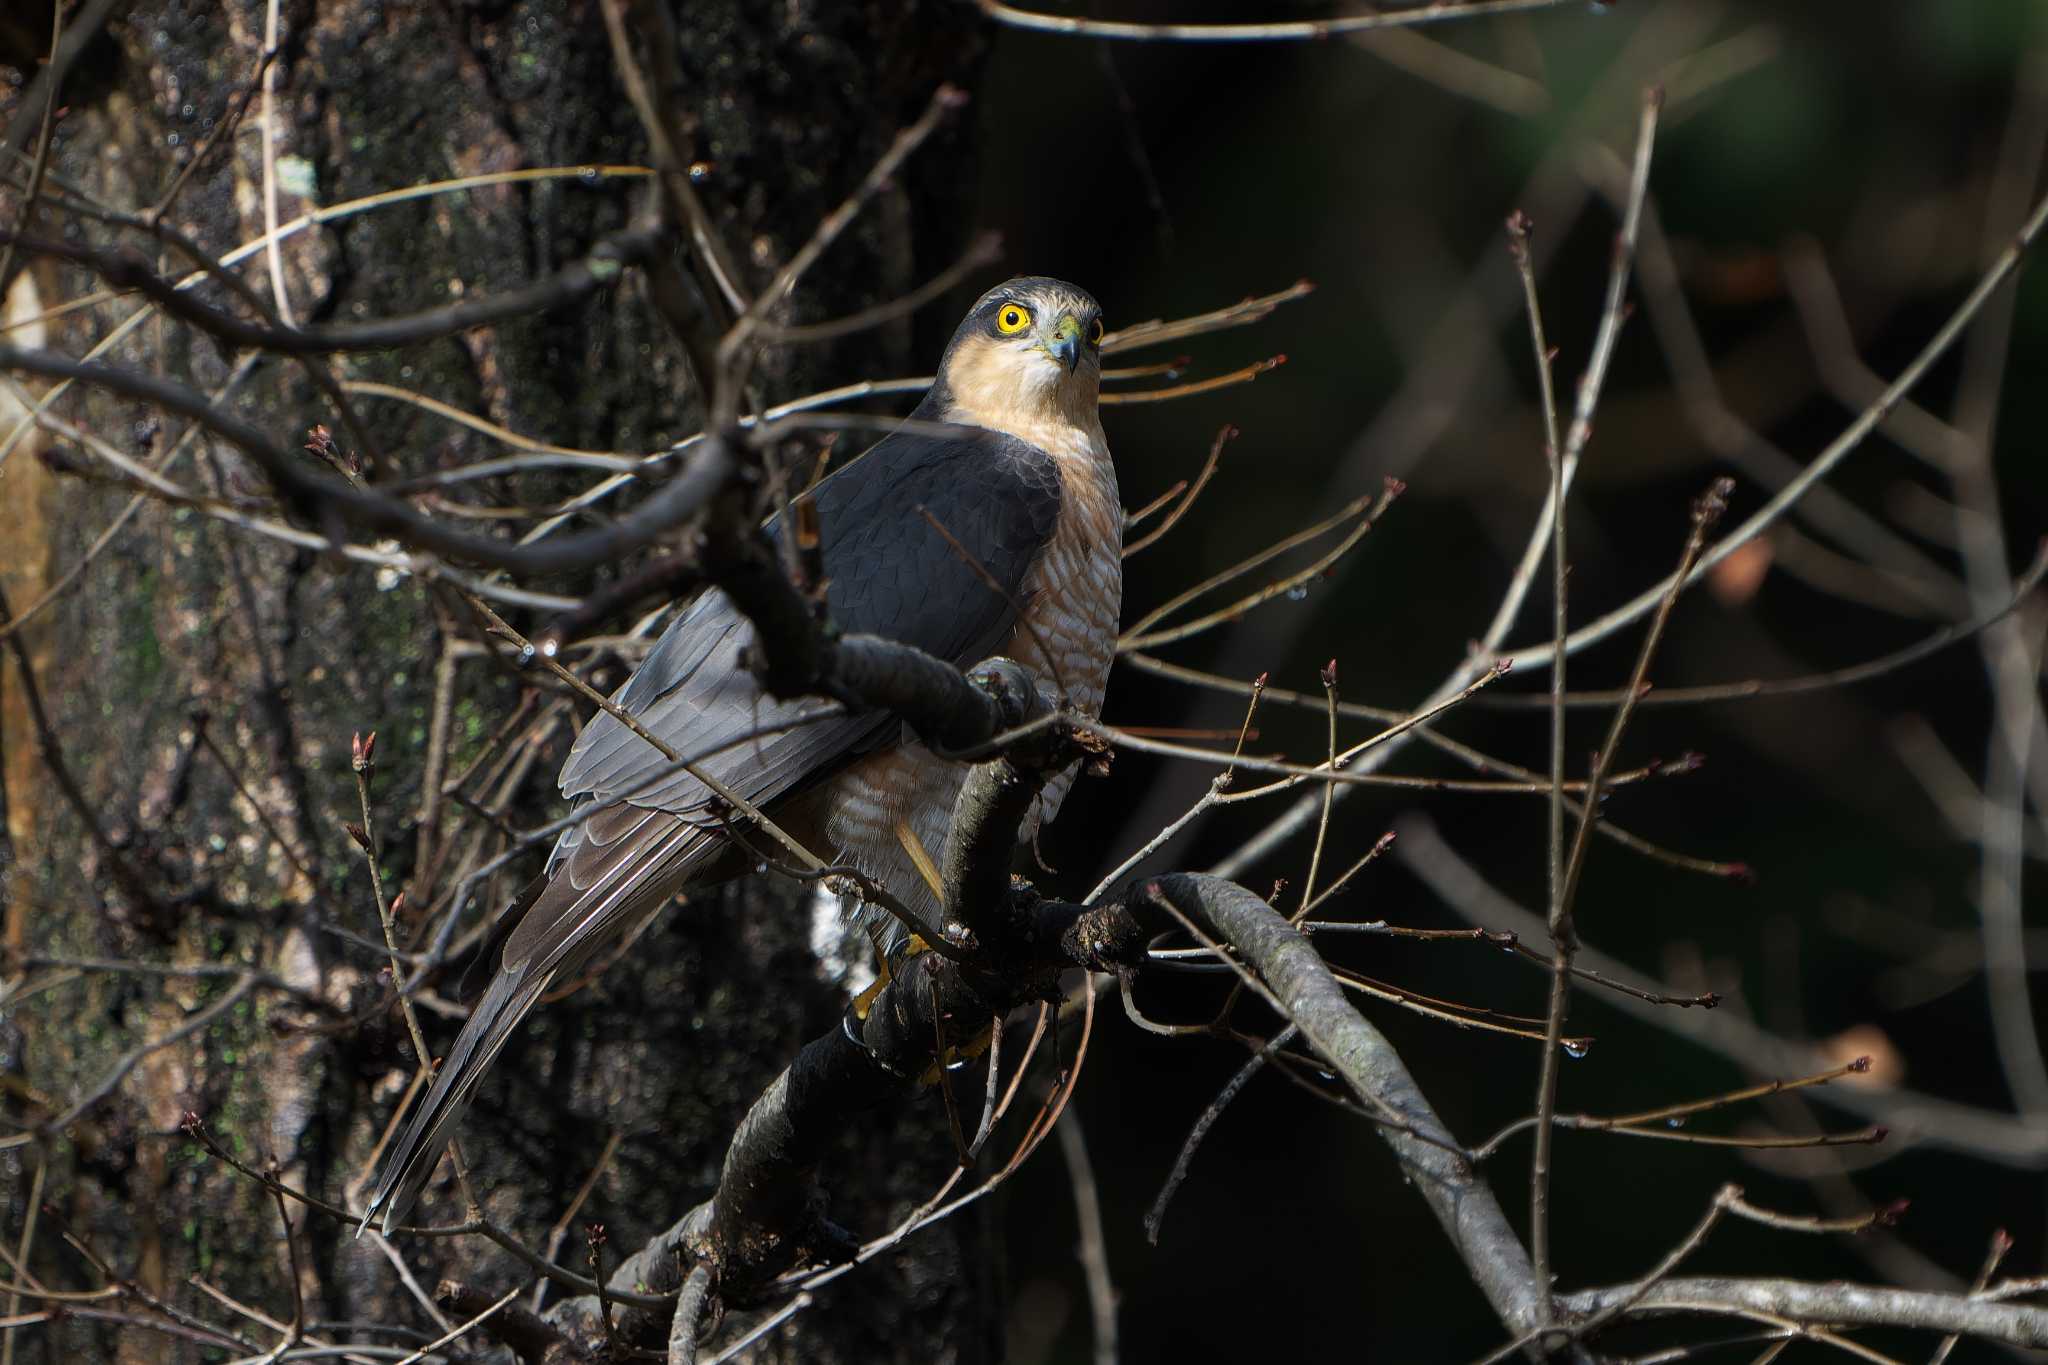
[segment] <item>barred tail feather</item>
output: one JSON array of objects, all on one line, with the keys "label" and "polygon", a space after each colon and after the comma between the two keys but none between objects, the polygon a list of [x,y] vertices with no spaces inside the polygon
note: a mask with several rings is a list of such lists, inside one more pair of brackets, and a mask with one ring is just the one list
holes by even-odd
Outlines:
[{"label": "barred tail feather", "polygon": [[515,1028],[533,1008],[556,974],[550,970],[528,972],[514,969],[497,973],[475,1008],[425,1098],[386,1161],[384,1172],[364,1219],[365,1225],[381,1213],[381,1230],[388,1235],[408,1215],[440,1159],[444,1146],[469,1106],[476,1087]]},{"label": "barred tail feather", "polygon": [[717,837],[669,813],[622,806],[574,827],[557,848],[557,862],[537,894],[530,893],[514,908],[519,920],[503,947],[500,965],[447,1056],[426,1097],[390,1154],[364,1220],[380,1215],[387,1233],[405,1218],[438,1163],[443,1149],[504,1045],[554,981],[569,979],[601,949],[636,930],[661,908],[701,860],[717,852]]}]

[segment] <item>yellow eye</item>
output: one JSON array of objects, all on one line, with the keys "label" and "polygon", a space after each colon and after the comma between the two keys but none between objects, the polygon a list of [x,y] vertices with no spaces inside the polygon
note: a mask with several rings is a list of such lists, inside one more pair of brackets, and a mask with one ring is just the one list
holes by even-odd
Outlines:
[{"label": "yellow eye", "polygon": [[997,330],[1004,335],[1014,335],[1023,331],[1031,324],[1031,315],[1028,309],[1018,304],[1010,303],[1003,306],[996,315]]},{"label": "yellow eye", "polygon": [[1105,336],[1105,325],[1099,317],[1093,323],[1090,329],[1089,338],[1090,345],[1099,347]]}]

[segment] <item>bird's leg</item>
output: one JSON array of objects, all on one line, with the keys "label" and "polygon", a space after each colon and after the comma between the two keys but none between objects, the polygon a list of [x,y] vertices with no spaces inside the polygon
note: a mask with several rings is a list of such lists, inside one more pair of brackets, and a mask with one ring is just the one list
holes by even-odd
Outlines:
[{"label": "bird's leg", "polygon": [[889,986],[893,978],[893,971],[889,956],[883,944],[880,924],[870,921],[864,927],[877,963],[877,979],[855,997],[850,1007],[856,1019],[865,1020],[869,1008],[876,997]]}]

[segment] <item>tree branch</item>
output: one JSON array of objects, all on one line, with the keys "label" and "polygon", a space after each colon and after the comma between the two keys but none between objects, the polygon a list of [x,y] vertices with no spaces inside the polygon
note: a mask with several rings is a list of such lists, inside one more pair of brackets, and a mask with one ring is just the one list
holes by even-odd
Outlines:
[{"label": "tree branch", "polygon": [[1489,1187],[1479,1178],[1387,1039],[1354,1009],[1316,950],[1286,919],[1249,891],[1219,878],[1195,873],[1158,878],[1146,888],[1235,947],[1311,1043],[1362,1100],[1400,1121],[1375,1126],[1436,1217],[1479,1288],[1509,1331],[1520,1334],[1540,1324],[1545,1306],[1526,1253]]},{"label": "tree branch", "polygon": [[17,244],[26,252],[83,265],[116,289],[137,291],[168,315],[188,323],[229,346],[290,355],[306,355],[394,348],[573,304],[616,284],[626,266],[653,255],[667,231],[660,223],[640,222],[602,238],[585,258],[522,288],[404,316],[354,324],[273,327],[244,319],[205,303],[155,272],[143,254],[129,246],[106,251],[78,244],[24,236],[13,230],[0,227],[0,243]]},{"label": "tree branch", "polygon": [[[1850,1326],[1887,1326],[1960,1333],[2017,1346],[2048,1347],[2048,1309],[1947,1294],[1836,1282],[1810,1283],[1792,1280],[1725,1277],[1685,1277],[1666,1280],[1654,1287],[1629,1311],[1629,1316],[1693,1313],[1740,1316],[1763,1315],[1802,1322]],[[1593,1315],[1635,1293],[1638,1286],[1628,1284],[1559,1295],[1559,1307],[1574,1315]]]},{"label": "tree branch", "polygon": [[699,443],[681,469],[646,500],[608,526],[549,541],[522,545],[456,530],[406,503],[319,470],[283,449],[268,434],[184,386],[136,371],[43,351],[0,345],[0,368],[87,383],[192,419],[253,458],[277,486],[317,519],[331,513],[362,528],[390,535],[414,548],[526,576],[569,573],[619,558],[673,530],[708,504],[739,469],[731,442],[714,436]]}]

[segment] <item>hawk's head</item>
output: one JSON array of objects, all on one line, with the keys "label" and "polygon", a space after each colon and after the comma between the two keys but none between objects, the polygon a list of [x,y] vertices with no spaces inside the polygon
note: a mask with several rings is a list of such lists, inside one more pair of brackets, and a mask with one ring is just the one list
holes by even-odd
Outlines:
[{"label": "hawk's head", "polygon": [[1100,370],[1100,344],[1104,334],[1100,307],[1090,295],[1073,285],[1047,277],[1016,277],[989,291],[976,303],[956,331],[941,362],[936,390],[952,419],[1016,433],[1050,423],[1084,427],[1094,421]]}]

